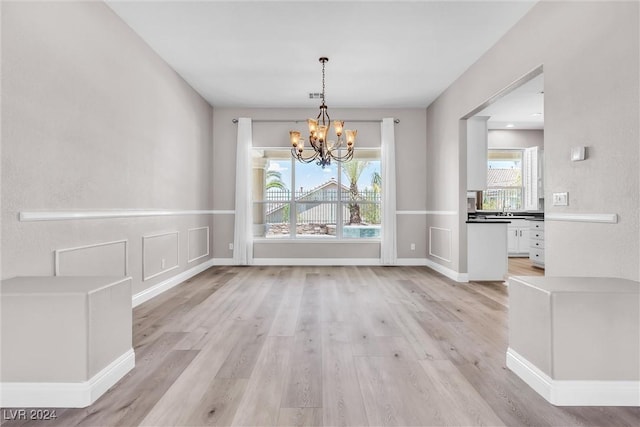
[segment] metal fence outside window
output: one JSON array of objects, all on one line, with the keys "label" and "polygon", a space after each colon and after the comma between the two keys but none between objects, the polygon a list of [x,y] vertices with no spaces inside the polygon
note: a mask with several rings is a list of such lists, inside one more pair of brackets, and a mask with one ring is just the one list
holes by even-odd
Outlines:
[{"label": "metal fence outside window", "polygon": [[483,203],[482,208],[485,210],[495,210],[504,211],[519,210],[523,209],[522,201],[523,199],[523,191],[522,187],[506,187],[504,188],[490,188],[484,191],[483,192]]},{"label": "metal fence outside window", "polygon": [[295,201],[291,201],[291,191],[287,190],[271,189],[265,193],[265,201],[261,202],[266,226],[265,236],[271,235],[270,230],[274,230],[273,234],[287,234],[288,229],[285,225],[290,223],[292,206],[295,206],[295,221],[297,226],[298,234],[307,234],[299,226],[313,225],[315,229],[328,229],[328,234],[335,233],[335,227],[338,222],[338,209],[341,209],[342,225],[349,225],[352,211],[359,210],[360,217],[362,226],[379,226],[381,217],[380,204],[381,197],[379,191],[365,189],[358,192],[357,196],[352,195],[350,191],[342,191],[339,198],[337,189],[325,189],[305,191],[295,191]]}]

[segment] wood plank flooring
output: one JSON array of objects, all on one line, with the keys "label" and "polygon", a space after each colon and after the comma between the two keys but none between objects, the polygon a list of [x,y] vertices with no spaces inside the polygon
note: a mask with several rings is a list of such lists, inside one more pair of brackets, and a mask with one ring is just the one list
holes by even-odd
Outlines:
[{"label": "wood plank flooring", "polygon": [[540,276],[545,276],[545,270],[534,266],[529,258],[521,257],[512,257],[508,259],[508,270],[510,275],[517,275]]},{"label": "wood plank flooring", "polygon": [[137,366],[93,405],[83,409],[58,409],[56,421],[3,421],[5,426],[350,426],[639,426],[640,408],[608,407],[553,407],[504,366],[507,343],[507,287],[501,282],[456,283],[425,267],[214,267],[134,309],[134,343]]}]

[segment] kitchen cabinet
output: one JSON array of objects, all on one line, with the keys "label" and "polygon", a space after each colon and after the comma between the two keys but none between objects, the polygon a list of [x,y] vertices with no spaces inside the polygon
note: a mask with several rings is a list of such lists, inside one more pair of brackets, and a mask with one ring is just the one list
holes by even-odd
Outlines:
[{"label": "kitchen cabinet", "polygon": [[533,265],[544,269],[544,221],[530,221],[529,237],[530,239],[530,248],[529,257]]},{"label": "kitchen cabinet", "polygon": [[486,116],[475,116],[467,119],[467,191],[479,191],[487,189],[487,166],[488,144],[488,139],[487,120],[490,118]]},{"label": "kitchen cabinet", "polygon": [[467,235],[468,243],[467,247],[468,275],[468,280],[480,280],[501,281],[505,279],[508,271],[507,242],[507,222],[496,220],[492,221],[467,221]]},{"label": "kitchen cabinet", "polygon": [[508,246],[508,254],[512,257],[528,257],[530,251],[529,230],[530,232],[528,221],[521,219],[513,219],[507,228]]}]

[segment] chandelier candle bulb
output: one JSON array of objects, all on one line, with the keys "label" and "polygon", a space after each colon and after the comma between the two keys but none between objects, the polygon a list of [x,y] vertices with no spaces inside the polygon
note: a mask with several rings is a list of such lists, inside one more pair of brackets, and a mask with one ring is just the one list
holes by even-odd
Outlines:
[{"label": "chandelier candle bulb", "polygon": [[357,136],[357,130],[346,130],[345,133],[346,131],[347,144],[349,148],[352,148],[355,142],[356,134]]},{"label": "chandelier candle bulb", "polygon": [[343,131],[344,121],[342,121],[334,120],[333,124],[336,135],[339,137],[341,136]]},{"label": "chandelier candle bulb", "polygon": [[298,143],[300,140],[301,133],[298,131],[290,131],[290,137],[291,143],[294,148],[297,147]]},{"label": "chandelier candle bulb", "polygon": [[318,133],[317,137],[320,142],[324,142],[326,138],[327,130],[327,126],[319,125],[318,128]]},{"label": "chandelier candle bulb", "polygon": [[307,122],[308,122],[309,132],[312,135],[316,133],[318,124],[318,121],[313,119],[308,119]]}]

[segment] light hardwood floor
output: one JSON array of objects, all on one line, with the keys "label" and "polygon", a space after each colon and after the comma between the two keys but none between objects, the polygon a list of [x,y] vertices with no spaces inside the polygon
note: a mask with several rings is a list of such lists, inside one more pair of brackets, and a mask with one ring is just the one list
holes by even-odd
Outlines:
[{"label": "light hardwood floor", "polygon": [[552,407],[504,366],[507,343],[507,289],[502,282],[456,283],[424,267],[215,267],[134,309],[135,369],[90,407],[83,409],[59,409],[56,422],[6,422],[6,426],[104,426],[227,425],[248,426],[477,426],[640,426],[640,408],[586,407]]},{"label": "light hardwood floor", "polygon": [[510,275],[517,275],[540,276],[545,276],[545,270],[533,266],[529,258],[519,257],[513,257],[508,259],[508,271]]}]

